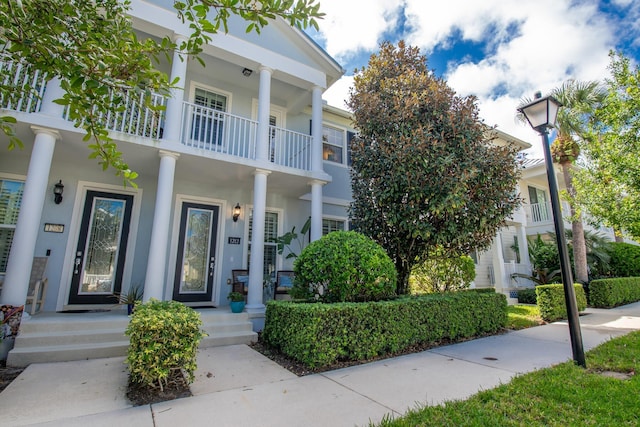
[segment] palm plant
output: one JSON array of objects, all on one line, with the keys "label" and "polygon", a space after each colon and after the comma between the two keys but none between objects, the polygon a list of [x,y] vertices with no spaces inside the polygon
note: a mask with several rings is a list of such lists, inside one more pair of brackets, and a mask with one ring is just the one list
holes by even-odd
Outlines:
[{"label": "palm plant", "polygon": [[[582,220],[582,214],[575,201],[575,188],[573,184],[572,167],[580,155],[580,143],[587,141],[587,126],[592,117],[594,109],[605,99],[606,92],[599,82],[593,81],[577,81],[572,79],[566,81],[558,88],[554,88],[550,94],[564,105],[559,111],[556,124],[557,136],[551,147],[553,161],[561,166],[566,190],[564,197],[569,202],[572,227],[573,242],[572,246],[576,280],[583,283],[588,282],[587,250],[584,237],[584,228]],[[530,99],[521,99],[521,105],[525,105],[531,101]],[[524,116],[519,114],[518,119],[526,123]]]}]

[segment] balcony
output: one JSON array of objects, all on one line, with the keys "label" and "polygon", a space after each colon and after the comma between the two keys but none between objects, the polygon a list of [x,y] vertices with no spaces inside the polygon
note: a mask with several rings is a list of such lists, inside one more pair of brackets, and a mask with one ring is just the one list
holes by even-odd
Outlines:
[{"label": "balcony", "polygon": [[[180,143],[184,146],[243,159],[256,160],[256,149],[258,129],[258,122],[250,119],[183,101],[182,106],[180,126]],[[146,100],[144,94],[124,89],[122,92],[112,94],[112,99],[121,98],[123,105],[118,111],[109,112],[103,118],[107,131],[143,138],[162,140],[166,117],[166,111],[154,107],[166,107],[168,99],[158,94],[152,94],[150,99]],[[39,113],[46,85],[45,75],[31,72],[20,65],[0,62],[0,71],[6,73],[3,84],[17,87],[16,96],[9,99],[0,98],[0,108],[21,113]],[[269,125],[269,141],[268,158],[273,164],[298,170],[307,171],[311,170],[311,135]],[[63,115],[66,120],[70,120],[68,108]]]}]

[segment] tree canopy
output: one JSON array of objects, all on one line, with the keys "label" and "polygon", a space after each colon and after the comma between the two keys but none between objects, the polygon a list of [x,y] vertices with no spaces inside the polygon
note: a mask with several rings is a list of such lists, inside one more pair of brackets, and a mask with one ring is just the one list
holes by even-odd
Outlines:
[{"label": "tree canopy", "polygon": [[640,239],[640,76],[640,67],[631,65],[629,59],[618,53],[611,52],[610,57],[610,78],[606,80],[608,94],[601,107],[596,110],[588,141],[584,144],[582,152],[585,157],[582,170],[576,171],[575,180],[578,200],[586,207],[591,214],[609,226],[619,230],[624,230],[636,239]]},{"label": "tree canopy", "polygon": [[[38,71],[46,75],[47,79],[58,78],[64,91],[63,97],[55,102],[67,107],[70,120],[87,132],[85,140],[90,141],[91,157],[97,158],[104,170],[111,167],[128,182],[132,183],[137,174],[129,168],[105,128],[104,118],[108,112],[124,108],[124,97],[113,95],[126,89],[146,94],[148,107],[153,107],[148,101],[153,92],[168,95],[170,88],[177,83],[155,68],[160,56],[166,56],[170,61],[176,49],[186,55],[198,55],[213,33],[227,30],[228,19],[235,14],[247,22],[246,32],[258,31],[279,16],[294,26],[318,28],[316,20],[322,18],[317,0],[266,0],[259,2],[252,0],[186,0],[173,2],[178,17],[189,24],[192,32],[187,40],[178,45],[168,36],[159,41],[149,38],[141,40],[137,37],[128,13],[131,6],[130,0],[7,0],[0,3],[0,62],[19,64],[26,73]],[[27,86],[16,91],[7,67],[0,67],[0,99],[3,105],[26,90],[37,94],[36,88]],[[14,137],[12,127],[15,117],[0,117],[0,129],[9,136],[9,150],[22,144]]]},{"label": "tree canopy", "polygon": [[367,66],[357,71],[347,104],[352,109],[358,134],[351,143],[353,201],[350,207],[350,217],[355,229],[369,236],[383,246],[394,261],[398,274],[398,293],[405,293],[412,266],[428,258],[436,249],[452,255],[468,254],[474,249],[485,249],[490,245],[496,233],[521,202],[515,190],[519,173],[515,158],[516,148],[491,143],[491,130],[480,120],[475,96],[460,97],[443,81],[427,68],[427,61],[418,48],[407,46],[402,41],[395,46],[387,42],[381,44],[379,53],[371,56]]}]

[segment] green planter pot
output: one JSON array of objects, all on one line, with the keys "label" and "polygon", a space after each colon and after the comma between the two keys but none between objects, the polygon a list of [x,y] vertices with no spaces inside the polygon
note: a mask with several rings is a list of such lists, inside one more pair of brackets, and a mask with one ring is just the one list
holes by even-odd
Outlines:
[{"label": "green planter pot", "polygon": [[243,301],[231,301],[230,304],[231,309],[232,313],[240,313],[244,310],[245,304],[245,302]]}]

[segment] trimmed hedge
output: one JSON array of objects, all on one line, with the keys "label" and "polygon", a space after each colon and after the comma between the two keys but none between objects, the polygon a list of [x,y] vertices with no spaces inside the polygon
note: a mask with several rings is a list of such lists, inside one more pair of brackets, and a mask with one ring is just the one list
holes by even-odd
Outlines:
[{"label": "trimmed hedge", "polygon": [[623,278],[615,278],[594,280],[590,282],[589,287],[590,305],[599,308],[609,308],[638,301],[640,301],[640,277],[625,277]]},{"label": "trimmed hedge", "polygon": [[414,344],[436,342],[445,339],[455,340],[498,331],[507,324],[507,303],[504,295],[493,292],[478,292],[466,291],[446,294],[431,294],[413,297],[404,297],[388,301],[325,304],[321,303],[302,303],[286,301],[270,301],[267,305],[265,324],[262,337],[266,343],[310,367],[317,367],[329,365],[339,360],[366,360],[377,356],[400,351]]},{"label": "trimmed hedge", "polygon": [[[568,318],[567,314],[563,284],[552,284],[550,285],[541,285],[536,287],[537,303],[540,309],[541,316],[544,320],[549,322]],[[574,284],[578,312],[584,311],[587,305],[586,296],[583,288],[581,284]]]},{"label": "trimmed hedge", "polygon": [[640,276],[640,246],[621,242],[610,242],[607,246],[607,251],[611,258],[609,262],[609,277],[633,277]]}]

